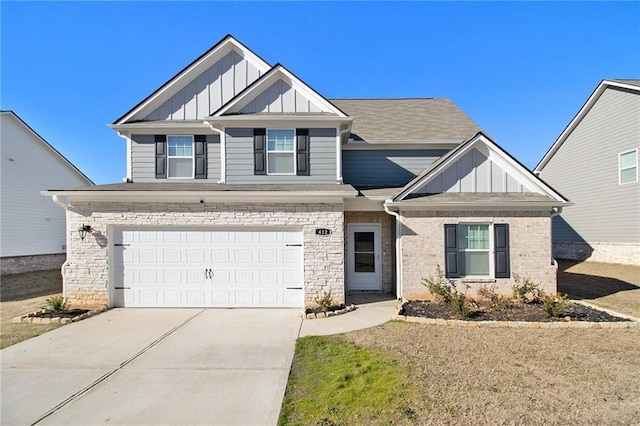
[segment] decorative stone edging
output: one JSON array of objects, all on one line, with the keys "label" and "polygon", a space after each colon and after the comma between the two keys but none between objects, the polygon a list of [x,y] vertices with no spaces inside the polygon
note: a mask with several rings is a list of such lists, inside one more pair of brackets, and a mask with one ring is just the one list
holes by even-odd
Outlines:
[{"label": "decorative stone edging", "polygon": [[301,315],[303,319],[315,319],[319,318],[332,317],[345,314],[353,311],[357,309],[356,306],[352,304],[340,310],[324,312],[314,313],[307,313],[304,310]]},{"label": "decorative stone edging", "polygon": [[36,316],[31,317],[30,315],[34,315],[41,314],[47,312],[46,310],[42,309],[26,315],[15,317],[11,320],[11,323],[22,323],[45,324],[56,323],[67,324],[72,322],[76,322],[89,317],[108,310],[108,306],[103,306],[98,308],[79,315],[71,318],[64,318],[56,317],[52,318],[34,317]]},{"label": "decorative stone edging", "polygon": [[397,314],[392,319],[414,323],[427,324],[455,327],[482,328],[519,328],[542,329],[559,329],[570,328],[593,329],[613,329],[638,328],[638,322],[623,321],[613,322],[564,321],[538,322],[516,321],[480,321],[450,320],[435,318],[416,317]]}]

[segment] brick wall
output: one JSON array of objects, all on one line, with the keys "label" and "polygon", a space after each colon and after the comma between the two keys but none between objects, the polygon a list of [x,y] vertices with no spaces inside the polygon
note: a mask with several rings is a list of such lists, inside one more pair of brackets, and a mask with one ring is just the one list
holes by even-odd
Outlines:
[{"label": "brick wall", "polygon": [[403,295],[404,299],[428,298],[429,294],[421,282],[422,277],[435,276],[437,264],[444,270],[444,225],[460,223],[508,223],[510,236],[510,258],[511,278],[492,280],[488,283],[476,281],[464,280],[470,287],[469,294],[484,284],[495,286],[498,291],[504,294],[511,294],[514,273],[531,279],[547,292],[555,293],[557,288],[556,267],[552,265],[550,230],[550,213],[546,211],[534,212],[433,212],[400,211],[403,217],[402,246],[402,269]]},{"label": "brick wall", "polygon": [[[67,264],[63,271],[65,294],[73,305],[108,305],[109,283],[109,231],[118,226],[217,226],[279,226],[296,227],[302,229],[304,238],[305,305],[312,305],[314,297],[330,290],[336,302],[344,302],[344,231],[342,204],[317,203],[313,204],[168,203],[73,203],[68,230],[76,230],[84,224],[92,227],[93,233],[81,241],[77,231],[72,231]],[[315,236],[315,228],[328,228],[333,232],[328,236]]]},{"label": "brick wall", "polygon": [[[394,262],[395,240],[393,233],[395,225],[394,217],[384,212],[367,212],[349,211],[344,213],[345,221],[345,236],[348,224],[380,224],[381,228],[382,260],[382,288],[385,293],[390,293],[394,292]],[[348,283],[348,255],[345,259],[346,263],[345,269],[346,282]],[[348,253],[348,234],[345,238],[345,253]]]}]

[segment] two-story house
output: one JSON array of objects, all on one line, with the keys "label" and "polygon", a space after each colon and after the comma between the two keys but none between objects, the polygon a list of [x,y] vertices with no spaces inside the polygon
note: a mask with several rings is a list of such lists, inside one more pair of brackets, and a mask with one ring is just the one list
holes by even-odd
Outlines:
[{"label": "two-story house", "polygon": [[231,36],[227,36],[111,125],[127,143],[127,174],[125,183],[48,191],[48,195],[68,210],[69,228],[74,230],[64,271],[65,294],[75,304],[122,306],[301,307],[314,304],[314,298],[329,292],[340,303],[353,291],[382,291],[407,299],[427,296],[420,278],[435,274],[438,265],[447,275],[472,287],[494,285],[502,292],[511,292],[513,272],[529,277],[551,292],[556,290],[556,267],[551,257],[550,217],[569,203],[488,138],[473,121],[447,99],[326,99],[283,66],[269,64]]},{"label": "two-story house", "polygon": [[640,157],[640,80],[603,80],[553,144],[534,170],[542,179],[569,197],[576,205],[553,218],[553,240],[555,257],[563,259],[640,265],[640,184],[638,172]]}]

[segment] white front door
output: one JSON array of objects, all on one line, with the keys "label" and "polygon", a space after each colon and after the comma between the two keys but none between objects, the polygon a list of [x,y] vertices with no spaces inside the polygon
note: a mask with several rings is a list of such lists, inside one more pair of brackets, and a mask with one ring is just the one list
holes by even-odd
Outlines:
[{"label": "white front door", "polygon": [[349,290],[382,290],[381,271],[381,236],[380,225],[376,224],[366,225],[357,225],[353,224],[348,226],[348,242],[349,268],[348,272]]}]

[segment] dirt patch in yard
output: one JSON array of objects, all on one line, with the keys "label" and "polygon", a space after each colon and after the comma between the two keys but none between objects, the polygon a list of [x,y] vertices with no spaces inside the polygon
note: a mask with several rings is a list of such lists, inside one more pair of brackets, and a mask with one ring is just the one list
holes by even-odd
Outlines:
[{"label": "dirt patch in yard", "polygon": [[570,329],[558,330],[451,328],[401,322],[390,322],[384,325],[346,334],[348,340],[360,346],[390,354],[409,368],[411,386],[418,386],[423,399],[411,407],[415,417],[412,424],[548,424],[552,425],[573,424],[636,424],[640,416],[640,339],[640,329],[612,330],[582,330]]},{"label": "dirt patch in yard", "polygon": [[59,270],[54,270],[2,276],[0,284],[0,349],[44,333],[60,326],[60,324],[30,324],[26,323],[12,324],[11,319],[15,317],[24,315],[34,312],[46,304],[46,299],[57,294],[61,294],[62,288],[62,278]]},{"label": "dirt patch in yard", "polygon": [[636,317],[640,317],[640,266],[602,263],[594,262],[581,262],[559,261],[558,278],[558,291],[567,294],[573,299],[584,300],[600,307]]}]

